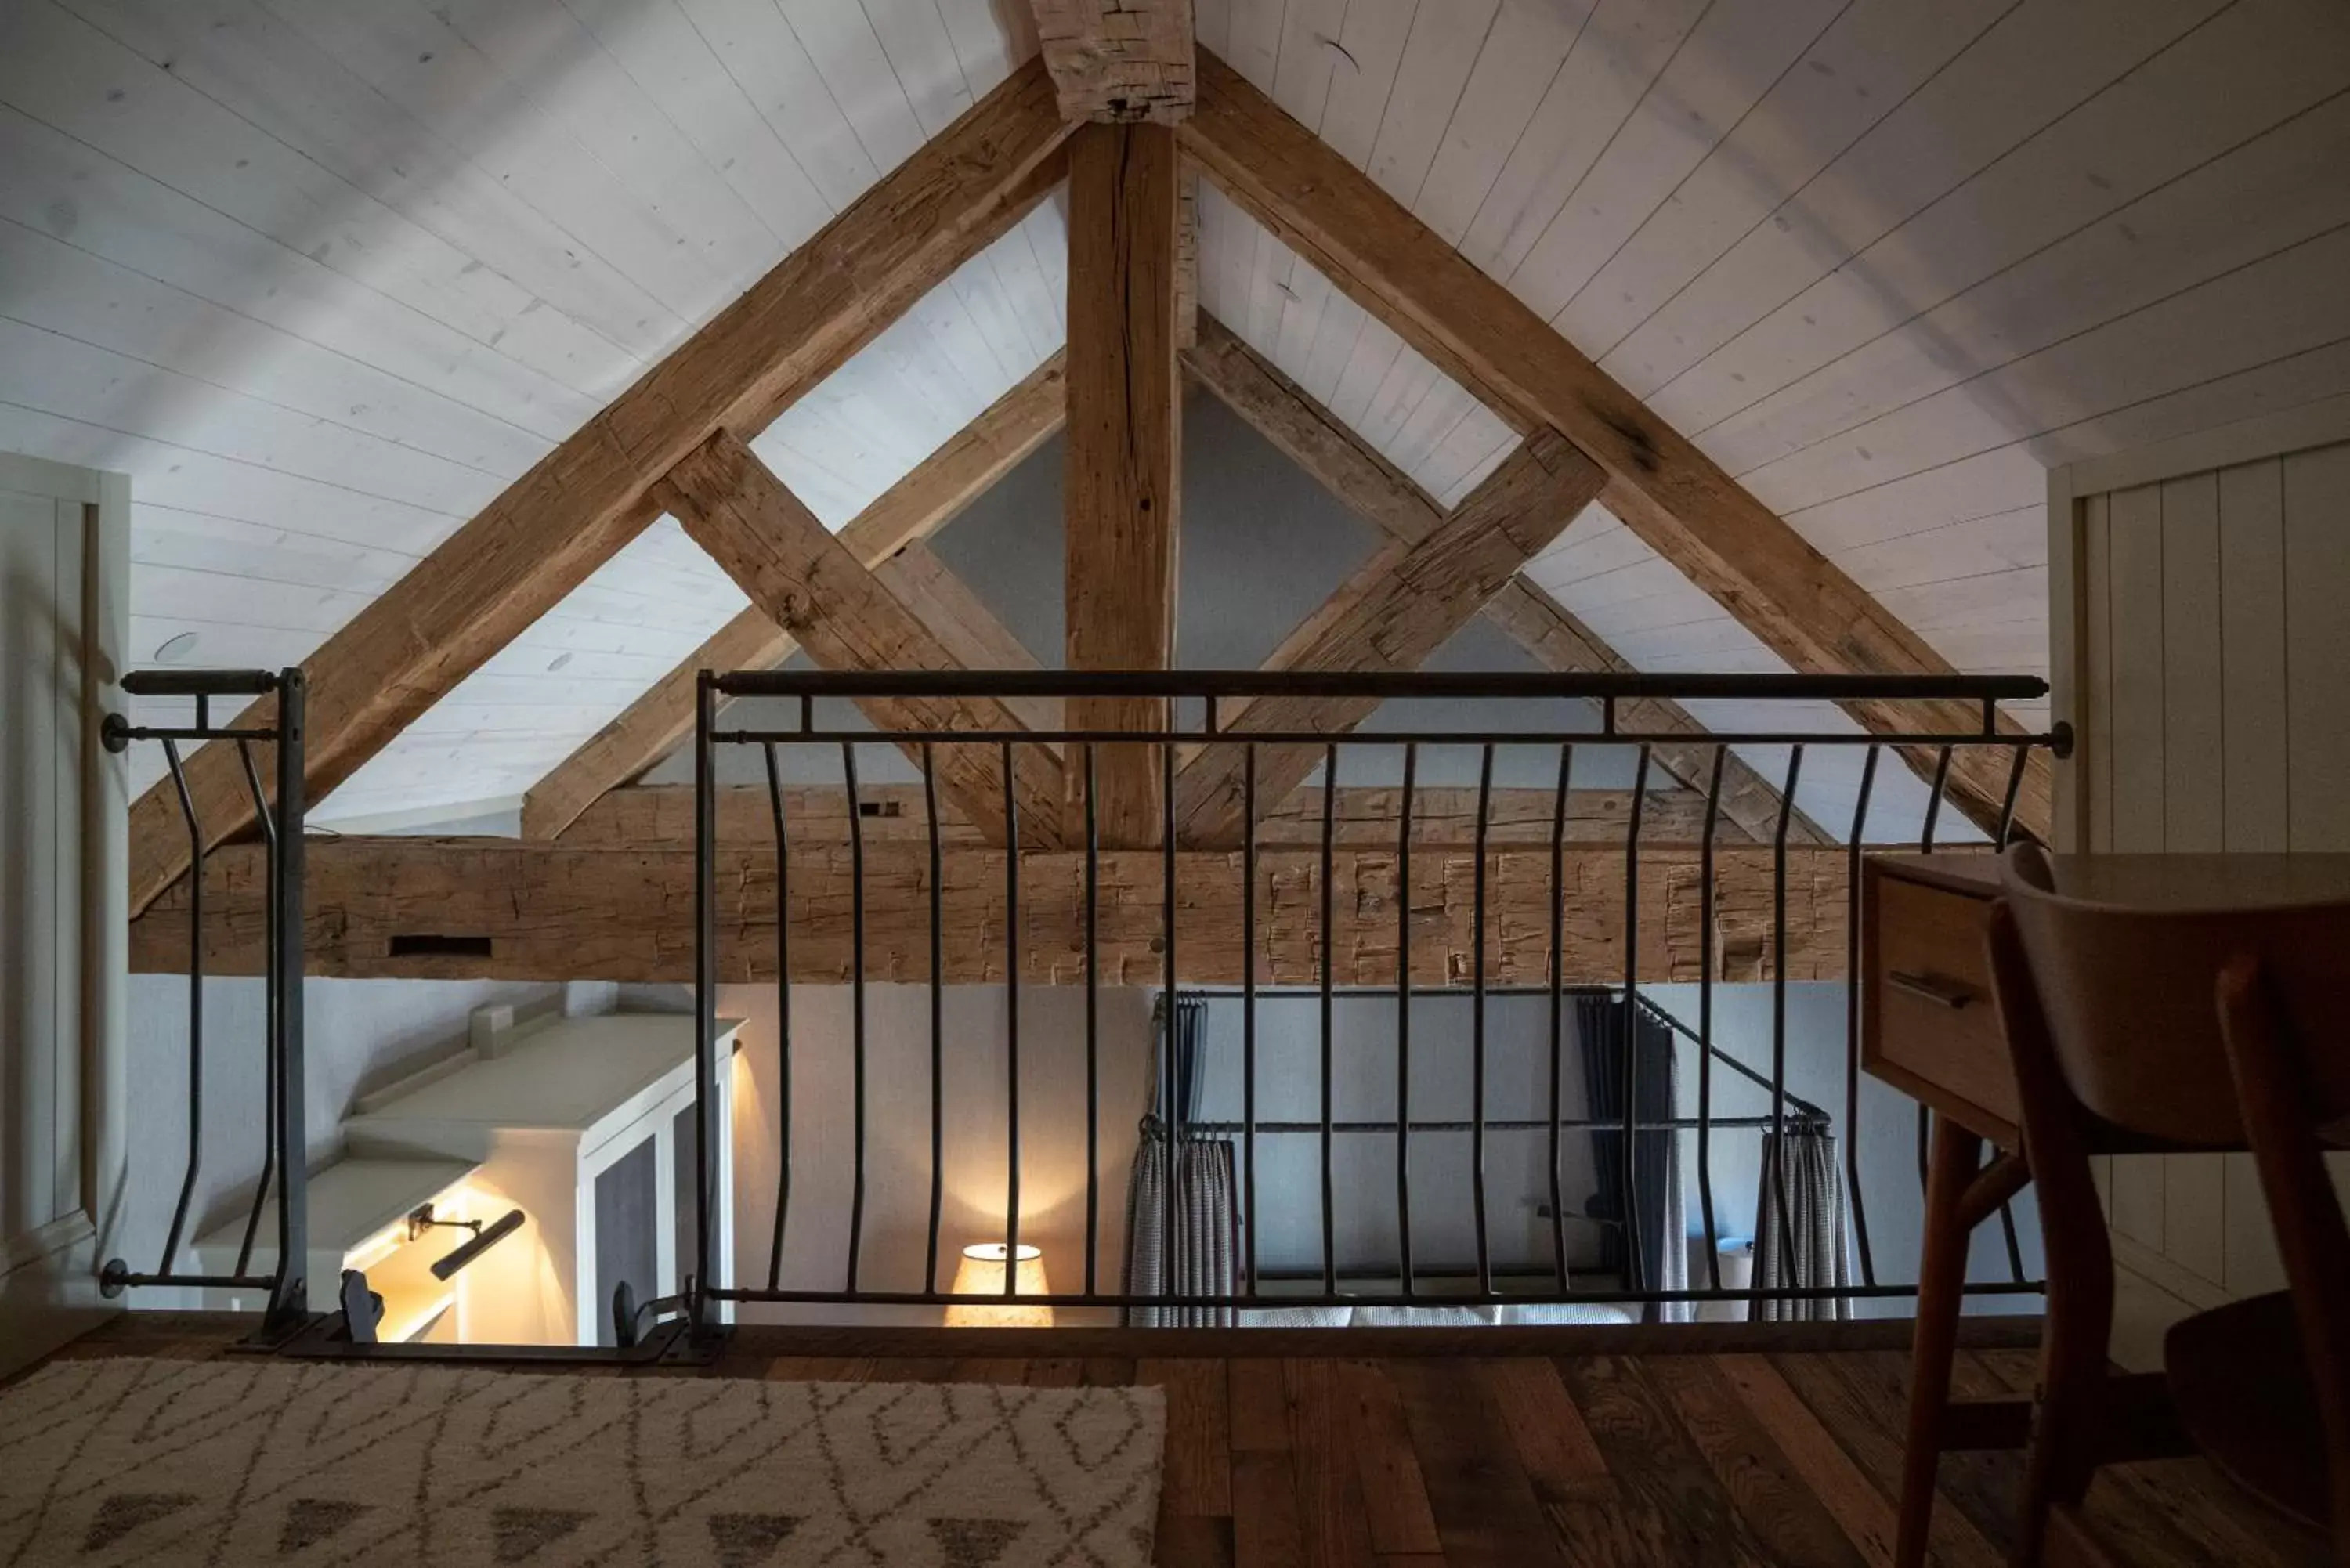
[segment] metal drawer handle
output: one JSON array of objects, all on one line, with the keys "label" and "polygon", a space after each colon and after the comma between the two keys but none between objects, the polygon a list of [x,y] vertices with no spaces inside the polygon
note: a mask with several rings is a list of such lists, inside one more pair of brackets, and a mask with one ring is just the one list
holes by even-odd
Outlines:
[{"label": "metal drawer handle", "polygon": [[1893,971],[1886,975],[1888,985],[1952,1010],[1962,1010],[1975,996],[1973,990],[1960,982],[1930,974],[1919,974]]}]

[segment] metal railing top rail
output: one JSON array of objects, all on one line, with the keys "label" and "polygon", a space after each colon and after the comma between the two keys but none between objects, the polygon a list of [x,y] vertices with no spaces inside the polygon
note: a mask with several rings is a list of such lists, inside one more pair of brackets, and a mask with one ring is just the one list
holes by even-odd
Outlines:
[{"label": "metal railing top rail", "polygon": [[1866,701],[2033,701],[2048,695],[2048,683],[2040,678],[2007,675],[1898,676],[1606,672],[1282,671],[1198,670],[1144,671],[991,670],[903,671],[779,670],[707,672],[712,683],[723,696],[951,697],[1107,697],[1297,696],[1427,698]]},{"label": "metal railing top rail", "polygon": [[141,670],[125,673],[120,684],[127,694],[143,697],[175,697],[260,695],[276,692],[284,681],[283,673],[256,670],[206,669]]}]

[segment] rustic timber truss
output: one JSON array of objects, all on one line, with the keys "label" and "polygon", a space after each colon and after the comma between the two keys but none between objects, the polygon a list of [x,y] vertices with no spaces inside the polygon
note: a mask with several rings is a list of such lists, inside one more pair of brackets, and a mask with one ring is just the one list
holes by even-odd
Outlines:
[{"label": "rustic timber truss", "polygon": [[[1382,532],[1387,544],[1276,649],[1268,668],[1301,671],[1408,670],[1480,615],[1555,671],[1607,673],[1628,666],[1519,570],[1596,498],[1801,673],[1926,677],[1953,674],[1947,661],[1689,441],[1237,73],[1192,44],[1189,0],[1035,0],[1045,49],[671,353],[322,646],[307,662],[307,793],[321,799],[667,510],[743,587],[752,604],[529,793],[521,844],[342,841],[313,867],[357,889],[393,869],[456,889],[473,881],[608,902],[639,897],[591,861],[611,847],[662,853],[660,792],[608,793],[640,775],[691,730],[695,670],[772,666],[796,650],[835,670],[1020,669],[1029,657],[920,542],[1066,424],[1067,670],[1165,670],[1172,661],[1184,377],[1217,396]],[[746,443],[1064,181],[1071,244],[1068,346],[836,535],[827,530]],[[1189,212],[1194,178],[1204,177],[1520,432],[1523,443],[1458,507],[1443,508],[1196,306]],[[1140,851],[1159,844],[1167,804],[1148,746],[1024,747],[1013,784],[1024,846],[1049,854],[1069,844],[1089,774],[1103,847]],[[1162,698],[1087,695],[1051,713],[981,697],[875,703],[883,730],[1165,732]],[[1174,778],[1176,833],[1185,851],[1228,846],[1242,827],[1230,747],[1198,753]],[[132,808],[132,910],[143,911],[185,878],[193,859],[176,802],[161,784]],[[1720,795],[1724,840],[1828,842],[1742,763],[1725,757]],[[1914,747],[1900,753],[1981,826],[2004,819],[2012,782],[1995,747],[1948,758]],[[1643,697],[1617,715],[1627,729],[1655,734],[1658,767],[1692,791],[1704,789],[1718,750],[1677,703]],[[256,819],[235,755],[209,745],[189,759],[186,784],[220,842],[249,836]],[[1342,732],[1366,717],[1365,701],[1271,695],[1227,714],[1235,731]],[[974,843],[1002,838],[1003,774],[941,762],[940,790]],[[1860,699],[1845,708],[1876,734],[1951,732],[1982,722],[1966,702]],[[1314,748],[1267,746],[1256,797],[1263,833],[1298,809]],[[2018,825],[2044,835],[2051,807],[2048,757],[2030,752],[2011,800]],[[1600,821],[1609,804],[1577,791],[1574,819]]]}]

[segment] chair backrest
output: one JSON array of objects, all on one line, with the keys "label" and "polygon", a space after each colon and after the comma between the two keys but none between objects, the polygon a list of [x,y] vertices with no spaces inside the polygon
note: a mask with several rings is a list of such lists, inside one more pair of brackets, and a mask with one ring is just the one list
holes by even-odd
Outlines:
[{"label": "chair backrest", "polygon": [[2092,1115],[2125,1129],[2187,1145],[2241,1146],[2245,1137],[2214,997],[2220,973],[2233,959],[2257,958],[2288,1036],[2299,1044],[2320,1122],[2350,1113],[2350,900],[2218,909],[2147,908],[2069,897],[2058,891],[2056,870],[2036,845],[2010,848],[2002,866],[2002,894],[2019,930],[2054,1053],[2073,1095]]}]

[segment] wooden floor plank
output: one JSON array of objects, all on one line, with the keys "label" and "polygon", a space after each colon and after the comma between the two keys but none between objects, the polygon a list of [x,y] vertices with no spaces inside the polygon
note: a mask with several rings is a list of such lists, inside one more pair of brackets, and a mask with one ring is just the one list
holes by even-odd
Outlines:
[{"label": "wooden floor plank", "polygon": [[1281,1362],[1271,1358],[1242,1357],[1227,1363],[1228,1438],[1234,1452],[1287,1452],[1290,1443],[1286,1395]]},{"label": "wooden floor plank", "polygon": [[1765,1549],[1765,1560],[1796,1568],[1859,1568],[1862,1559],[1850,1540],[1786,1456],[1773,1434],[1764,1428],[1730,1385],[1711,1357],[1655,1357],[1642,1367],[1669,1398],[1681,1428],[1711,1466],[1734,1508]]},{"label": "wooden floor plank", "polygon": [[[1907,1375],[1898,1388],[1889,1391],[1874,1379],[1853,1377],[1846,1365],[1850,1357],[1770,1356],[1771,1363],[1874,1486],[1888,1501],[1899,1496]],[[1946,1493],[1935,1510],[1928,1542],[1935,1562],[1948,1568],[1994,1568],[2004,1557],[1991,1542],[2007,1539],[2004,1521],[1987,1533],[1972,1515]],[[2010,1456],[2008,1465],[2020,1476],[2020,1465]]]},{"label": "wooden floor plank", "polygon": [[1869,1568],[1885,1568],[1892,1563],[1897,1521],[1894,1505],[1871,1481],[1767,1358],[1735,1355],[1718,1358],[1717,1365],[1725,1381],[1778,1447],[1795,1473],[1821,1501]]},{"label": "wooden floor plank", "polygon": [[1287,1407],[1293,1473],[1297,1490],[1305,1560],[1315,1565],[1350,1565],[1367,1560],[1373,1547],[1367,1527],[1366,1504],[1356,1459],[1361,1438],[1350,1424],[1342,1364],[1328,1358],[1285,1360],[1282,1365]]},{"label": "wooden floor plank", "polygon": [[1007,1386],[1024,1386],[1029,1382],[1029,1363],[1024,1359],[998,1358],[958,1359],[952,1363],[945,1381]]},{"label": "wooden floor plank", "polygon": [[1232,1515],[1231,1459],[1224,1363],[1195,1358],[1138,1361],[1135,1383],[1163,1387],[1168,1398],[1168,1421],[1162,1494],[1167,1511],[1188,1517],[1228,1518]]},{"label": "wooden floor plank", "polygon": [[1442,1546],[1399,1392],[1377,1363],[1358,1360],[1340,1364],[1347,1417],[1351,1421],[1354,1455],[1370,1544],[1384,1562],[1441,1556]]},{"label": "wooden floor plank", "polygon": [[1232,1480],[1234,1562],[1238,1568],[1302,1568],[1305,1561],[1295,1481],[1289,1453],[1278,1450],[1236,1449],[1232,1456]]},{"label": "wooden floor plank", "polygon": [[1235,1558],[1234,1523],[1231,1517],[1212,1518],[1170,1513],[1164,1496],[1156,1527],[1154,1559],[1160,1568],[1233,1568]]},{"label": "wooden floor plank", "polygon": [[1636,1359],[1621,1357],[1560,1358],[1557,1367],[1610,1470],[1626,1495],[1620,1514],[1622,1535],[1658,1553],[1654,1560],[1765,1568],[1773,1560],[1732,1503],[1725,1488],[1674,1417],[1667,1396],[1648,1380]]},{"label": "wooden floor plank", "polygon": [[1457,1568],[1491,1563],[1496,1568],[1523,1568],[1563,1562],[1557,1534],[1551,1527],[1494,1407],[1477,1381],[1441,1363],[1399,1360],[1383,1363],[1383,1370],[1398,1390],[1447,1562]]}]

